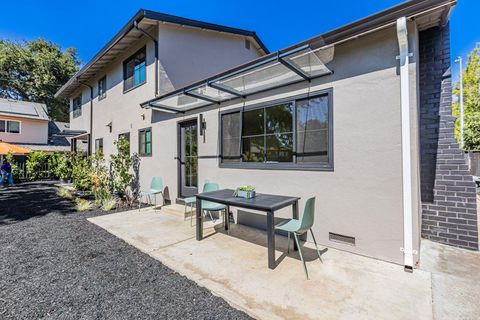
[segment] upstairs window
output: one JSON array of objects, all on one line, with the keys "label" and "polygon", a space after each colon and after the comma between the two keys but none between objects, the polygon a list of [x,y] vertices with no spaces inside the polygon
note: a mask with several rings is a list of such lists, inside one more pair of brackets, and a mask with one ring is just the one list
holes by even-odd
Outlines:
[{"label": "upstairs window", "polygon": [[151,156],[152,152],[152,139],[151,128],[145,128],[147,129],[143,129],[139,130],[139,155],[142,156]]},{"label": "upstairs window", "polygon": [[229,110],[221,114],[221,138],[221,166],[262,169],[332,170],[333,166],[333,134],[331,91],[306,97],[302,96],[278,103],[244,109]]},{"label": "upstairs window", "polygon": [[99,80],[98,83],[98,99],[101,100],[105,98],[106,98],[107,85],[106,82],[106,76],[105,76]]},{"label": "upstairs window", "polygon": [[146,48],[145,46],[133,55],[124,61],[123,65],[124,91],[125,92],[137,87],[146,82]]},{"label": "upstairs window", "polygon": [[0,132],[11,133],[19,134],[20,132],[20,121],[10,120],[0,120]]},{"label": "upstairs window", "polygon": [[72,106],[73,114],[73,118],[76,118],[82,115],[82,98],[80,94],[79,96],[73,99]]}]

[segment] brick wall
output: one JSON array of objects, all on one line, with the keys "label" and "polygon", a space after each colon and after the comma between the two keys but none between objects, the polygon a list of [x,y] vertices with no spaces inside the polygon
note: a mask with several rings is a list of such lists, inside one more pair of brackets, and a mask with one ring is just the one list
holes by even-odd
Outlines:
[{"label": "brick wall", "polygon": [[422,221],[422,237],[435,241],[450,245],[469,249],[478,250],[478,237],[475,184],[468,170],[468,163],[465,153],[460,150],[454,135],[454,118],[451,113],[452,95],[452,87],[450,69],[450,39],[449,26],[442,28],[436,27],[420,32],[420,117],[421,177]]}]

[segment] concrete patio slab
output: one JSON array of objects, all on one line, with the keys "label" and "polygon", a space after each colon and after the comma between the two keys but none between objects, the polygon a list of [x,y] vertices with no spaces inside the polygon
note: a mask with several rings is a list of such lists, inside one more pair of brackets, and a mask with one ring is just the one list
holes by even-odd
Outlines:
[{"label": "concrete patio slab", "polygon": [[96,217],[89,220],[211,291],[236,307],[259,319],[370,319],[374,318],[405,319],[432,319],[432,296],[430,272],[416,270],[413,274],[404,272],[402,267],[388,263],[332,249],[325,250],[323,254],[324,264],[320,263],[314,250],[308,246],[303,248],[311,280],[306,280],[298,253],[286,254],[286,237],[277,236],[277,266],[273,271],[267,268],[266,234],[261,231],[234,224],[228,236],[219,226],[208,221],[205,228],[205,240],[195,241],[195,228],[178,216],[158,211],[147,210],[125,212]]},{"label": "concrete patio slab", "polygon": [[432,279],[434,318],[439,320],[456,319],[480,319],[480,253],[477,251],[472,251],[456,248],[426,240],[422,240],[420,266],[421,269],[432,273]]}]

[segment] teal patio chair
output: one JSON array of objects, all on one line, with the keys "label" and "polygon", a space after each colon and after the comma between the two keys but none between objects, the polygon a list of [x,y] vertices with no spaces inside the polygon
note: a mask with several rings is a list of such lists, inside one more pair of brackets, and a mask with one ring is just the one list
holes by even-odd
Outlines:
[{"label": "teal patio chair", "polygon": [[309,231],[310,231],[315,245],[319,260],[323,263],[320,252],[318,248],[316,240],[313,233],[312,229],[311,229],[314,223],[315,197],[307,199],[305,206],[303,215],[301,220],[293,219],[287,220],[275,226],[275,230],[282,230],[287,232],[288,236],[287,249],[287,253],[289,253],[290,241],[290,233],[293,233],[294,238],[298,248],[301,259],[303,263],[304,270],[307,280],[309,279],[306,264],[302,252],[300,245],[299,238],[301,235]]},{"label": "teal patio chair", "polygon": [[139,208],[140,210],[141,202],[142,198],[145,197],[147,198],[147,203],[151,205],[151,197],[153,194],[154,198],[154,207],[156,207],[156,195],[159,194],[163,194],[163,190],[164,186],[163,185],[163,181],[161,177],[155,176],[157,177],[153,177],[151,182],[150,187],[148,190],[142,191],[140,193],[139,204]]},{"label": "teal patio chair", "polygon": [[[228,219],[228,212],[227,214],[228,209],[225,205],[212,202],[208,201],[202,200],[202,215],[204,216],[209,215],[211,220],[214,221],[216,220],[213,217],[212,212],[222,212],[223,222],[226,220],[223,219]],[[203,192],[210,192],[219,190],[219,185],[216,183],[210,182],[209,183],[207,179],[203,186]],[[192,203],[192,208],[196,201],[196,197],[192,197],[188,201]],[[193,225],[193,213],[190,220],[192,227]],[[229,234],[229,227],[227,231]],[[195,199],[195,202],[192,201]]]},{"label": "teal patio chair", "polygon": [[[190,223],[192,227],[193,225],[193,218],[194,212],[193,208],[195,207],[196,203],[196,197],[194,196],[190,197],[188,197],[183,199],[184,203],[184,220],[186,220],[187,206],[190,210],[190,217],[191,215]],[[204,185],[207,183],[209,183],[209,180],[205,180]]]}]

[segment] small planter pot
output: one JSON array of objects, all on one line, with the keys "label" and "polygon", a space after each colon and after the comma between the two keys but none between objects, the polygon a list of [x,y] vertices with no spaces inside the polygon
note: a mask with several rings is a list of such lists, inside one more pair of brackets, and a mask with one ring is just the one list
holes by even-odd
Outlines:
[{"label": "small planter pot", "polygon": [[255,191],[243,191],[239,190],[236,196],[236,197],[243,198],[248,198],[246,199],[254,198],[256,195]]}]

